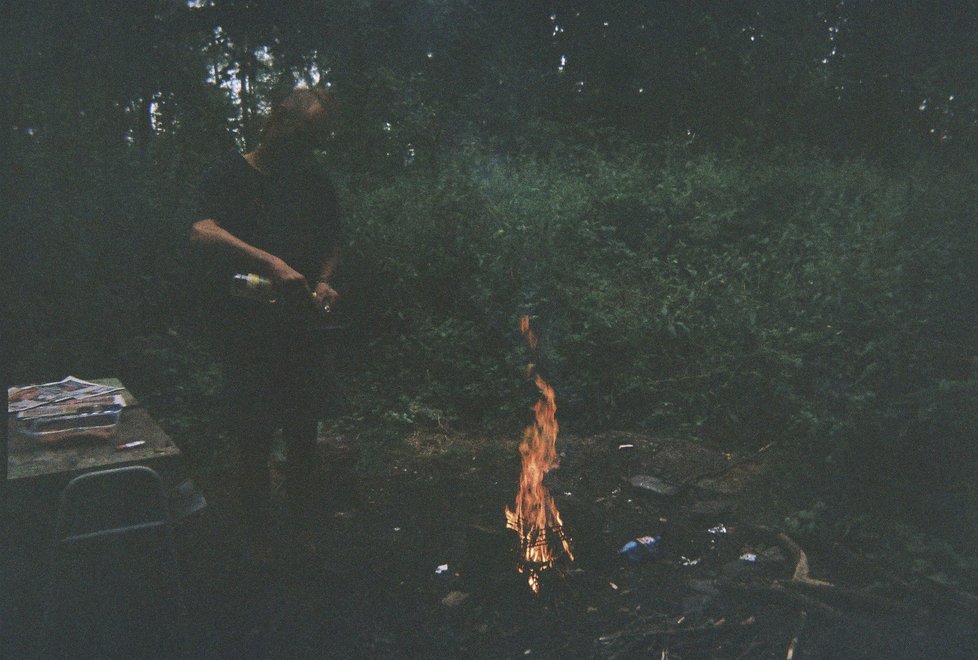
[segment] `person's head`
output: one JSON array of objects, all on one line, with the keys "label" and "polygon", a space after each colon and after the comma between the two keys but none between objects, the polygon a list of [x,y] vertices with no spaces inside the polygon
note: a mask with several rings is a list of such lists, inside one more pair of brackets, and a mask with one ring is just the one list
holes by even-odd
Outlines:
[{"label": "person's head", "polygon": [[328,137],[334,125],[336,116],[336,100],[322,87],[297,87],[274,103],[261,132],[261,144],[263,150],[281,153],[307,152],[322,146]]}]

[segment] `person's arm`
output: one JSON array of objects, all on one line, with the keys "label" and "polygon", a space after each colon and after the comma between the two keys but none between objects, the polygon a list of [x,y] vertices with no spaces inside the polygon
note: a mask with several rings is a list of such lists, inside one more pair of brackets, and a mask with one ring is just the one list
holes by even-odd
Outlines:
[{"label": "person's arm", "polygon": [[283,286],[290,285],[294,286],[299,285],[308,287],[305,277],[280,258],[256,247],[242,240],[225,229],[215,220],[211,218],[206,218],[193,223],[191,230],[191,242],[204,247],[222,249],[237,256],[242,256],[254,261],[255,265],[266,271],[276,285]]},{"label": "person's arm", "polygon": [[320,300],[327,299],[334,301],[339,298],[339,293],[330,285],[330,281],[339,263],[339,253],[338,248],[333,248],[324,258],[315,286],[314,291],[315,296]]}]

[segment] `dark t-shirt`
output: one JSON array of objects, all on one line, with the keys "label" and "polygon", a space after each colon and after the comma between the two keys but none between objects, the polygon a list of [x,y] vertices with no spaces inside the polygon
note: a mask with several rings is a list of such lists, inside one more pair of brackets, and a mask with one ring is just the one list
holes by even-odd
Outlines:
[{"label": "dark t-shirt", "polygon": [[[335,188],[329,178],[311,159],[266,173],[253,168],[238,152],[230,152],[213,165],[203,179],[200,190],[198,210],[194,221],[210,218],[236,237],[282,259],[312,282],[316,279],[325,260],[339,244],[341,227],[340,214]],[[251,260],[210,254],[206,256],[209,276],[223,280],[225,289],[230,286],[231,276],[236,272],[262,272]]]},{"label": "dark t-shirt", "polygon": [[[284,299],[276,304],[267,304],[230,295],[233,273],[265,272],[253,259],[237,258],[225,250],[205,248],[197,251],[201,328],[224,364],[228,395],[234,420],[261,419],[281,424],[290,419],[312,414],[322,402],[320,381],[328,372],[324,342],[307,319]],[[253,168],[238,152],[230,152],[215,163],[201,180],[197,209],[193,222],[210,218],[239,239],[279,257],[312,282],[319,276],[324,260],[332,254],[340,239],[340,216],[335,189],[329,179],[311,159],[266,173]]]}]

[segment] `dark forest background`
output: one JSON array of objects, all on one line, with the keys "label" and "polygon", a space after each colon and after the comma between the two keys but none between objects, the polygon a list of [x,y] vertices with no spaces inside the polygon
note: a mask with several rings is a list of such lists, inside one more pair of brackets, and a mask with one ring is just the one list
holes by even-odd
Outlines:
[{"label": "dark forest background", "polygon": [[342,104],[342,126],[323,158],[341,193],[346,221],[341,289],[356,331],[342,341],[333,424],[356,431],[366,449],[419,428],[443,426],[482,432],[511,452],[529,400],[520,372],[528,357],[516,328],[519,314],[530,313],[541,336],[540,368],[556,388],[563,429],[578,434],[617,427],[680,436],[745,452],[776,442],[776,469],[795,531],[841,536],[884,517],[906,544],[929,538],[973,552],[977,530],[978,320],[976,147],[978,143],[978,6],[969,2],[762,0],[734,2],[520,2],[340,0],[39,1],[4,4],[2,51],[3,257],[8,384],[117,375],[141,398],[197,466],[220,463],[229,447],[213,414],[222,384],[195,305],[187,234],[201,169],[231,145],[252,149],[270,97],[295,82],[328,84]]}]

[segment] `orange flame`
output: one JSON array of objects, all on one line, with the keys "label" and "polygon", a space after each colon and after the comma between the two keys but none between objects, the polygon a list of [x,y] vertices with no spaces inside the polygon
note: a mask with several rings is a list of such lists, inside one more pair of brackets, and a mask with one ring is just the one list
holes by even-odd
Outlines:
[{"label": "orange flame", "polygon": [[526,338],[531,349],[535,351],[537,343],[537,336],[530,327],[529,316],[525,314],[520,320],[520,331]]},{"label": "orange flame", "polygon": [[[562,532],[562,520],[553,498],[543,483],[544,475],[560,464],[555,445],[559,429],[556,417],[555,391],[541,376],[533,374],[533,364],[527,367],[527,377],[532,375],[542,397],[534,404],[535,422],[525,429],[519,448],[522,464],[519,489],[513,510],[506,506],[505,513],[508,527],[518,534],[523,552],[518,565],[519,572],[528,574],[528,582],[534,593],[539,593],[539,572],[553,566],[560,547],[573,560],[568,539]],[[531,348],[535,350],[538,338],[530,328],[528,315],[520,319],[520,328]]]}]

